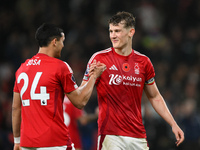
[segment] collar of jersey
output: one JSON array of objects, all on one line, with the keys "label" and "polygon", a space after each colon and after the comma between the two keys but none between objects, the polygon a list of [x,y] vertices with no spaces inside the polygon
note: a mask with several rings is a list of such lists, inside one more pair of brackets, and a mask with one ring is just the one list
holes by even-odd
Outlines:
[{"label": "collar of jersey", "polygon": [[115,52],[114,48],[112,46],[112,50],[115,56],[116,55],[118,57],[122,58],[123,59],[127,59],[133,55],[134,53],[134,51],[133,48],[131,54],[127,55],[129,56],[124,56],[119,54]]}]

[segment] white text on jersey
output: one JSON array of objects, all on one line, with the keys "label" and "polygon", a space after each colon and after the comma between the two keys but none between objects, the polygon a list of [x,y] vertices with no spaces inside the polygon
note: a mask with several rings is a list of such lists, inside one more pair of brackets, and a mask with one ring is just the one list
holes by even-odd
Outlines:
[{"label": "white text on jersey", "polygon": [[30,59],[26,65],[26,66],[33,65],[40,65],[41,60],[39,59],[40,60],[34,59]]},{"label": "white text on jersey", "polygon": [[138,85],[132,83],[137,82],[142,82],[142,78],[138,77],[129,76],[121,75],[115,74],[117,75],[113,74],[110,74],[109,76],[110,78],[109,85],[120,85],[123,81],[123,85],[138,86],[140,85],[136,84]]}]

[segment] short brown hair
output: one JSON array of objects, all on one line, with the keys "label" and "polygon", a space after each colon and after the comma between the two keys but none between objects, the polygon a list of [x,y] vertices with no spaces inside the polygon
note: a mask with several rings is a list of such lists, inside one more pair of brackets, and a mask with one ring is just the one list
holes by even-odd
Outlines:
[{"label": "short brown hair", "polygon": [[126,28],[131,27],[135,28],[135,18],[132,14],[128,12],[123,11],[121,12],[116,13],[114,16],[112,16],[108,22],[110,24],[117,25],[121,22],[124,21],[124,27]]}]

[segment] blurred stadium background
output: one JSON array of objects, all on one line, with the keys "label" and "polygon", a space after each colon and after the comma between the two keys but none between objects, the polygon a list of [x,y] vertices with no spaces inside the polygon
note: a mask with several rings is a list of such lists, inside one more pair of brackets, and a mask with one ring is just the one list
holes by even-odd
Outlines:
[{"label": "blurred stadium background", "polygon": [[[128,11],[132,13],[136,16],[136,33],[133,39],[133,48],[138,51],[148,56],[153,62],[156,73],[156,81],[161,93],[165,99],[168,106],[174,117],[185,133],[185,142],[177,149],[175,145],[175,139],[168,124],[161,119],[153,110],[144,94],[143,97],[143,111],[144,121],[147,133],[150,150],[200,150],[200,0],[98,0],[8,0],[1,0],[0,5],[0,32],[1,50],[0,59],[0,150],[12,150],[13,145],[11,119],[12,93],[14,81],[14,74],[16,70],[24,60],[33,56],[38,50],[34,37],[35,32],[38,26],[45,22],[53,23],[63,28],[66,35],[65,46],[63,50],[61,59],[69,63],[73,70],[77,83],[80,85],[88,60],[94,52],[110,47],[112,46],[109,39],[107,19],[118,11]],[[96,121],[81,127],[80,128],[84,150],[94,150],[96,146],[97,125]],[[85,112],[93,113],[97,104],[96,91],[85,108]]]}]

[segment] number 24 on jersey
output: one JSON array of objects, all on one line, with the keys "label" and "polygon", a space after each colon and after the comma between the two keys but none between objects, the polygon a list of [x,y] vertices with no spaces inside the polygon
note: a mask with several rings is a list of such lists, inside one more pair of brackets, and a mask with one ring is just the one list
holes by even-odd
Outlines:
[{"label": "number 24 on jersey", "polygon": [[30,106],[30,99],[22,99],[24,92],[26,92],[27,88],[28,88],[28,84],[30,84],[31,84],[31,85],[30,96],[31,100],[39,100],[41,101],[41,105],[47,105],[47,100],[51,99],[50,98],[50,94],[46,92],[48,91],[47,90],[46,86],[40,86],[40,93],[35,93],[35,91],[39,81],[42,74],[42,72],[37,72],[32,83],[32,85],[29,81],[29,78],[27,74],[23,72],[23,73],[20,74],[17,79],[17,83],[21,83],[19,82],[23,79],[24,80],[24,84],[20,92],[20,96],[22,101],[22,105],[25,106]]}]

